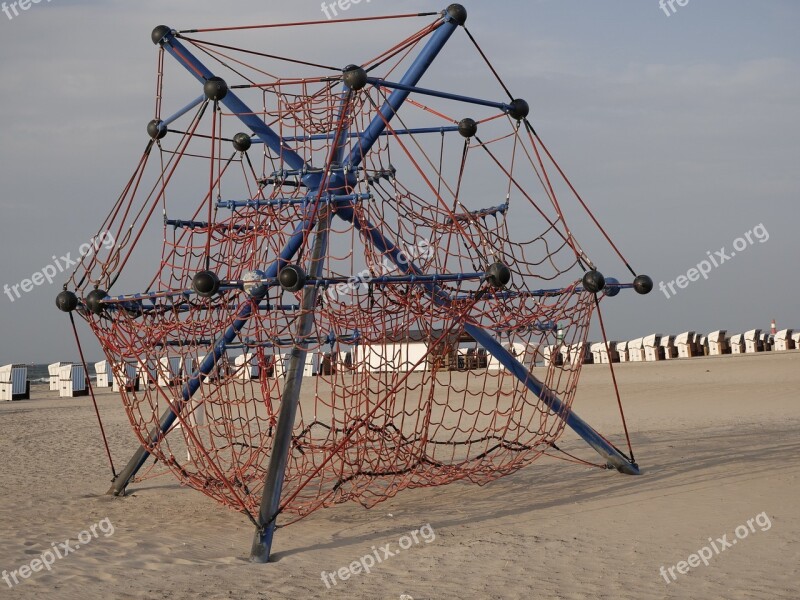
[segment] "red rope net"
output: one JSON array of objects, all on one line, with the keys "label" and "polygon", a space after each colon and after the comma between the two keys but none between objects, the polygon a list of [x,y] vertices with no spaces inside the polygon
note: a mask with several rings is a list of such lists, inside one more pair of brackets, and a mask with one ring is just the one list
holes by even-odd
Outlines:
[{"label": "red rope net", "polygon": [[[391,89],[373,84],[344,98],[340,72],[317,72],[314,76],[288,79],[273,75],[285,62],[244,49],[184,38],[182,43],[207,61],[310,168],[306,173],[292,172],[281,155],[257,140],[243,153],[230,145],[242,127],[237,116],[211,101],[202,101],[170,125],[166,138],[152,140],[102,229],[118,241],[112,250],[87,258],[70,282],[81,298],[97,287],[112,296],[98,313],[80,309],[113,366],[130,422],[141,443],[182,482],[228,506],[254,514],[260,503],[292,347],[308,348],[308,357],[283,490],[281,511],[299,518],[321,507],[352,500],[370,507],[404,489],[468,480],[480,485],[524,467],[555,447],[565,422],[464,332],[465,323],[486,328],[571,409],[582,362],[580,351],[565,363],[556,360],[558,348],[585,344],[596,297],[576,289],[590,261],[573,238],[558,201],[557,190],[566,184],[531,129],[500,110],[413,94],[368,153],[358,154],[360,135],[377,116]],[[327,232],[310,337],[298,338],[302,292],[291,293],[264,275],[299,229],[305,235],[293,263],[312,273],[312,246],[320,231]],[[349,201],[310,196],[303,177],[318,170],[335,172],[333,136],[345,132],[344,155],[356,149],[361,163],[347,187],[338,193]],[[364,65],[371,75],[389,81],[403,73],[434,26],[426,27]],[[196,370],[237,319],[247,321],[206,377]],[[219,293],[207,299],[193,292],[192,279],[200,271],[213,271],[223,283]],[[161,107],[170,103],[162,49],[159,61],[156,120],[162,120]],[[511,270],[506,288],[488,286],[483,274],[498,261]],[[454,127],[465,115],[476,118],[479,135],[465,139]],[[169,409],[178,414],[175,425],[154,440],[151,435]],[[184,404],[184,387],[200,379],[198,391]],[[246,290],[264,284],[267,293],[254,300]],[[118,296],[121,290],[139,289],[149,281],[141,294]],[[160,264],[154,276],[145,277],[146,265]],[[408,272],[439,279],[411,281]]]}]

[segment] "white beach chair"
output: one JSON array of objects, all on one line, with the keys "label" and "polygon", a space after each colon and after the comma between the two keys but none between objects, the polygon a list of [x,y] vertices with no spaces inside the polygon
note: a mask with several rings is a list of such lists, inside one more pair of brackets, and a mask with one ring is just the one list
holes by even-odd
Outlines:
[{"label": "white beach chair", "polygon": [[628,341],[621,341],[616,343],[616,352],[620,363],[621,362],[629,362]]},{"label": "white beach chair", "polygon": [[698,334],[695,334],[695,351],[697,356],[705,356],[709,355],[709,346],[708,341],[706,336]]},{"label": "white beach chair", "polygon": [[664,358],[661,353],[661,342],[662,334],[653,334],[644,338],[643,339],[643,345],[645,353],[645,362],[653,362],[661,360]]},{"label": "white beach chair", "polygon": [[761,330],[756,329],[748,331],[744,335],[745,349],[746,353],[755,353],[764,351],[763,342],[761,338]]},{"label": "white beach chair", "polygon": [[603,354],[605,351],[605,344],[601,342],[602,343],[592,343],[590,346],[590,350],[592,355],[593,363],[596,364],[603,364]]},{"label": "white beach chair", "polygon": [[663,358],[666,360],[670,360],[678,357],[676,346],[675,348],[675,336],[668,335],[664,335],[661,339],[660,345],[663,351]]},{"label": "white beach chair", "polygon": [[745,343],[744,334],[736,334],[730,337],[729,343],[732,354],[745,354]]},{"label": "white beach chair", "polygon": [[707,339],[709,350],[709,356],[717,356],[732,353],[726,336],[727,332],[726,330],[718,330],[720,331],[715,331],[708,334]]},{"label": "white beach chair", "polygon": [[[303,373],[303,377],[312,377],[317,375],[318,371],[317,367],[318,365],[318,358],[317,353],[309,352],[306,355]],[[402,369],[408,370],[409,365],[406,363],[398,366]],[[403,354],[401,351],[401,359]]]},{"label": "white beach chair", "polygon": [[19,364],[11,364],[0,367],[0,401],[12,401],[30,399],[30,384],[27,379],[27,366]]},{"label": "white beach chair", "polygon": [[96,383],[96,387],[101,388],[106,388],[110,386],[111,382],[109,378],[108,367],[108,361],[104,360],[96,363],[95,362]]},{"label": "white beach chair", "polygon": [[791,337],[794,344],[795,349],[800,349],[800,331],[796,332],[793,332]]},{"label": "white beach chair", "polygon": [[629,360],[631,362],[644,362],[645,360],[644,338],[637,338],[629,341],[627,346],[628,350]]},{"label": "white beach chair", "polygon": [[59,374],[60,386],[59,395],[63,398],[68,398],[84,396],[88,395],[87,378],[83,365],[70,364],[61,367]]},{"label": "white beach chair", "polygon": [[546,366],[550,366],[552,363],[556,366],[563,366],[563,356],[561,352],[561,346],[557,345],[552,345],[550,346],[546,346],[542,349],[545,365]]},{"label": "white beach chair", "polygon": [[592,352],[595,359],[595,364],[602,364],[617,363],[621,361],[620,355],[617,349],[619,342],[615,341],[608,341],[608,348],[605,342],[603,342],[592,344]]},{"label": "white beach chair", "polygon": [[697,353],[695,342],[695,332],[690,332],[681,333],[675,337],[675,344],[677,351],[677,358],[690,358],[696,355]]},{"label": "white beach chair", "polygon": [[159,360],[157,372],[157,382],[160,387],[167,387],[180,384],[181,379],[182,357],[163,357]]},{"label": "white beach chair", "polygon": [[50,391],[60,391],[60,369],[64,366],[71,364],[66,362],[59,362],[48,365],[49,379],[49,387]]},{"label": "white beach chair", "polygon": [[[425,359],[428,349],[427,343],[422,342],[409,342],[403,346],[401,353],[402,364],[400,370],[404,372],[413,371],[426,371],[428,367]],[[471,348],[472,352],[468,352],[464,355],[465,367],[469,369],[477,369],[477,353],[475,348]],[[319,353],[315,367],[315,374],[320,373],[324,357],[324,353]]]},{"label": "white beach chair", "polygon": [[793,330],[789,329],[784,329],[776,333],[774,339],[775,346],[774,351],[786,351],[795,349],[795,343],[792,338]]},{"label": "white beach chair", "polygon": [[561,344],[563,345],[558,346],[558,351],[561,357],[561,365],[565,365],[570,363],[570,346],[565,345]]},{"label": "white beach chair", "polygon": [[591,364],[592,358],[589,345],[585,342],[579,342],[570,346],[569,347],[569,351],[570,363],[574,365],[585,364]]},{"label": "white beach chair", "polygon": [[772,351],[774,347],[774,335],[767,333],[762,333],[760,337],[761,342],[763,351],[766,352]]},{"label": "white beach chair", "polygon": [[129,362],[124,362],[118,364],[112,365],[112,388],[114,392],[118,392],[124,389],[126,390],[133,391],[138,389],[137,374],[137,370],[136,365]]},{"label": "white beach chair", "polygon": [[273,376],[276,378],[285,377],[288,360],[288,354],[275,354],[274,357],[275,363],[274,361]]},{"label": "white beach chair", "polygon": [[260,375],[260,369],[256,355],[252,353],[245,353],[234,358],[234,369],[239,379],[246,381],[258,379]]}]

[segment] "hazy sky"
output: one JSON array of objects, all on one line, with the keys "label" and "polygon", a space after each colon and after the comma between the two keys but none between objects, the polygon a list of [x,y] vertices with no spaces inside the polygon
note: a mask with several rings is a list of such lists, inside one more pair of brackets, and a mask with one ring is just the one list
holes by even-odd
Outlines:
[{"label": "hazy sky", "polygon": [[[655,0],[592,0],[466,1],[469,25],[516,95],[529,99],[535,127],[636,269],[668,284],[711,256],[732,255],[735,240],[741,250],[698,281],[667,295],[656,289],[648,298],[624,293],[604,305],[611,338],[625,339],[650,333],[768,328],[771,317],[784,327],[800,327],[798,262],[800,169],[800,43],[796,31],[800,16],[797,0],[691,0],[668,17]],[[152,116],[156,51],[149,37],[154,26],[163,23],[179,28],[325,18],[317,0],[269,1],[43,0],[10,19],[0,12],[0,78],[2,89],[0,164],[0,286],[17,284],[68,252],[74,253],[94,233],[129,176],[145,142],[144,126]],[[6,294],[0,295],[0,363],[77,360],[67,317],[53,306],[61,280],[39,287],[12,302]],[[358,60],[358,40],[317,37],[303,40],[303,52],[343,66]],[[443,9],[445,2],[365,0],[344,13],[350,17]],[[101,355],[82,326],[91,360]],[[394,40],[390,24],[372,32]],[[273,51],[270,33],[264,33],[262,51]]]}]

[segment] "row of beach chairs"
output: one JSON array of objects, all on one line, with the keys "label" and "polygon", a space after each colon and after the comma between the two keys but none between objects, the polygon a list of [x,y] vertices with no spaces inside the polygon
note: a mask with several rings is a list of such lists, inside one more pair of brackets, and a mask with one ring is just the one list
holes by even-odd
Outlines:
[{"label": "row of beach chairs", "polygon": [[[59,391],[60,397],[76,397],[88,394],[86,373],[83,366],[70,363],[55,363],[49,366],[49,387],[51,391]],[[30,399],[30,382],[27,377],[27,365],[10,364],[0,367],[0,401],[9,401]]]},{"label": "row of beach chairs", "polygon": [[[729,354],[747,354],[773,351],[778,352],[800,349],[800,331],[785,329],[771,335],[756,329],[728,336],[725,329],[704,335],[691,331],[676,335],[655,334],[627,341],[612,341],[607,344],[583,342],[570,345],[552,345],[541,349],[544,364],[604,364],[622,362],[648,362],[705,356],[717,356]],[[182,385],[196,370],[198,362],[193,359],[185,361],[180,357],[168,357],[160,360],[158,364],[147,368],[135,361],[124,362],[114,367],[106,360],[95,364],[97,388],[137,390],[152,383],[162,386]],[[286,356],[269,356],[266,364],[262,365],[255,354],[242,354],[230,361],[226,359],[219,362],[210,377],[233,376],[242,380],[259,379],[262,367],[267,369],[267,376],[280,377],[284,375],[287,363]],[[88,395],[88,378],[83,365],[61,362],[49,365],[49,389],[58,392],[60,397],[75,397]],[[30,398],[30,383],[27,379],[27,366],[13,364],[0,367],[0,402]],[[341,365],[346,366],[351,358],[345,353],[338,355],[308,353],[303,376],[328,375]],[[498,361],[479,352],[460,351],[458,369],[500,369]],[[521,346],[513,349],[514,354],[523,359],[526,349]],[[201,363],[205,357],[198,357]]]},{"label": "row of beach chairs", "polygon": [[[154,367],[146,367],[137,361],[125,362],[114,369],[108,361],[102,361],[95,364],[95,370],[97,374],[97,386],[103,388],[112,387],[114,392],[121,389],[136,390],[155,382],[160,386],[170,386],[181,385],[189,379],[206,357],[201,355],[197,360],[193,358],[185,359],[181,357],[164,357]],[[226,358],[219,361],[209,376],[211,380],[224,376],[233,376],[242,380],[252,380],[260,377],[262,367],[256,354],[248,353],[234,357],[232,361]],[[284,355],[267,356],[268,361],[265,366],[268,376],[280,377],[285,373],[287,359]],[[308,354],[304,370],[304,376],[316,375],[318,370],[325,368],[325,362],[315,360],[315,356]]]},{"label": "row of beach chairs", "polygon": [[543,351],[545,364],[575,364],[581,360],[585,364],[607,364],[611,362],[648,362],[705,356],[717,356],[729,354],[747,354],[774,351],[779,352],[800,349],[800,331],[796,332],[791,329],[782,330],[773,335],[755,329],[747,332],[728,336],[726,330],[720,330],[704,335],[691,331],[676,335],[654,334],[628,341],[610,341],[607,347],[605,343],[582,342],[577,344],[545,347]]}]

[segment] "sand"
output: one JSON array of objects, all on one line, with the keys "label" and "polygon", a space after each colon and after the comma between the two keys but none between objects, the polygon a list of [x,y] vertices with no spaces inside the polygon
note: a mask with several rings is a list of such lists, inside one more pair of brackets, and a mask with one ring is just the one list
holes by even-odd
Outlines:
[{"label": "sand", "polygon": [[[501,599],[800,598],[800,351],[637,364],[616,365],[641,476],[633,477],[548,459],[482,488],[466,484],[405,492],[369,511],[352,504],[325,510],[276,533],[274,564],[255,566],[246,561],[253,530],[244,516],[219,506],[200,493],[180,487],[170,475],[138,482],[124,500],[106,497],[111,478],[89,398],[60,399],[37,389],[31,401],[0,404],[0,524],[4,542],[0,548],[0,570],[17,571],[57,543],[69,539],[74,548],[79,533],[94,525],[97,536],[44,571],[33,573],[11,589],[0,579],[0,598],[235,599],[343,598],[352,599]],[[623,440],[606,366],[585,366],[575,411],[619,444]],[[123,464],[136,445],[118,398],[108,391],[98,396],[116,461]],[[395,552],[402,540],[410,547],[376,565],[370,574],[360,573],[327,588],[320,573],[336,571],[388,544]],[[734,545],[680,574],[675,566],[723,537]],[[590,458],[574,435],[566,434],[562,446]],[[404,535],[423,528],[415,543]]]}]

